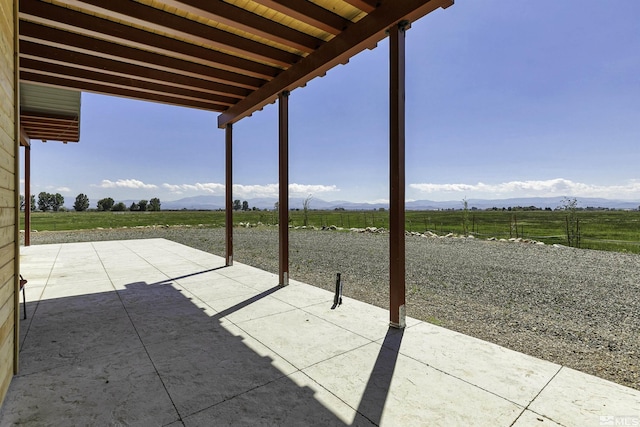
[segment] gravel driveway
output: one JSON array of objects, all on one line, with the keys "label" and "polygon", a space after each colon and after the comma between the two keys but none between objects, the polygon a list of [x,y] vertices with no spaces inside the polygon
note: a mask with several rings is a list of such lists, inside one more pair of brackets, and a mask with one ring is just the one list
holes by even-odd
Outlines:
[{"label": "gravel driveway", "polygon": [[[640,255],[627,254],[530,244],[453,238],[434,238],[408,236],[406,241],[407,291],[407,312],[409,316],[421,319],[525,353],[604,378],[640,390]],[[333,292],[336,272],[342,273],[345,295],[383,307],[388,308],[388,234],[300,230],[290,232],[290,277]],[[224,257],[224,230],[182,227],[32,233],[32,244],[162,237]],[[276,226],[253,228],[236,228],[234,232],[234,259],[274,273],[278,272],[278,234]]]}]

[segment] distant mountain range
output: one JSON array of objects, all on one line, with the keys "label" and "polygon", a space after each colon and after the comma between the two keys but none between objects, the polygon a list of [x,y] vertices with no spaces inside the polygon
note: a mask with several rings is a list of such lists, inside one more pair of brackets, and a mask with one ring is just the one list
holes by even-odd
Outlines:
[{"label": "distant mountain range", "polygon": [[[520,206],[525,207],[533,206],[541,208],[556,208],[562,204],[563,197],[534,197],[530,198],[487,199],[467,199],[469,209],[475,208],[479,209],[504,208]],[[162,210],[211,210],[224,209],[225,205],[224,196],[195,196],[172,201],[162,201]],[[310,203],[310,209],[331,210],[342,208],[346,210],[369,210],[389,207],[388,203],[361,203],[345,201],[325,201],[314,197]],[[590,207],[616,209],[638,209],[640,201],[631,201],[596,198],[576,198],[580,207]],[[443,201],[418,200],[406,202],[406,210],[428,210],[463,209],[463,200]],[[246,199],[251,209],[255,207],[261,209],[273,209],[278,198],[256,198]],[[302,209],[304,198],[290,198],[289,203],[290,209]]]}]

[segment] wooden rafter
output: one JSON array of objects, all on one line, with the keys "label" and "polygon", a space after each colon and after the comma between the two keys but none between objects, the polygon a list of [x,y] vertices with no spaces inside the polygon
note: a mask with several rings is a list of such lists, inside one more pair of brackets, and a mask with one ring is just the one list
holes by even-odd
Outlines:
[{"label": "wooden rafter", "polygon": [[31,139],[54,140],[68,142],[77,142],[79,139],[79,117],[45,114],[37,112],[21,111],[20,118],[21,130],[27,140]]},{"label": "wooden rafter", "polygon": [[281,69],[256,62],[161,35],[70,9],[61,7],[54,4],[31,0],[27,0],[20,3],[20,14],[23,26],[27,21],[56,28],[103,40],[182,59],[253,77],[264,79],[270,79],[276,75]]},{"label": "wooden rafter", "polygon": [[[207,66],[193,62],[189,62],[155,53],[81,35],[37,24],[25,22],[21,31],[20,39],[47,46],[100,57],[117,61],[143,66],[150,64],[156,64],[156,68],[171,72],[177,71],[198,78],[220,82],[230,85],[251,89],[255,89],[263,84],[263,80],[237,73],[233,73],[225,70],[217,70]],[[29,53],[28,49],[25,53]]]},{"label": "wooden rafter", "polygon": [[131,23],[133,25],[151,29],[196,44],[202,44],[256,60],[283,66],[288,66],[298,60],[299,56],[204,24],[199,22],[139,3],[126,0],[111,0],[107,1],[97,0],[63,0],[62,3],[72,6],[80,7],[87,12],[105,15],[114,20],[120,20]]},{"label": "wooden rafter", "polygon": [[234,104],[238,100],[235,98],[214,94],[210,92],[203,92],[193,88],[188,88],[176,86],[170,86],[142,80],[132,80],[129,78],[74,68],[66,67],[61,65],[36,61],[26,60],[24,65],[21,70],[21,73],[33,75],[38,75],[42,80],[46,80],[47,76],[61,78],[68,78],[79,82],[90,83],[97,81],[101,81],[107,86],[124,89],[132,88],[142,92],[147,92],[151,94],[164,94],[193,100],[206,99],[216,104],[229,106]]},{"label": "wooden rafter", "polygon": [[222,1],[200,0],[161,0],[162,3],[217,22],[280,44],[308,53],[318,48],[323,41],[291,28]]},{"label": "wooden rafter", "polygon": [[[167,87],[197,88],[204,93],[218,94],[241,99],[249,94],[251,90],[239,87],[225,85],[219,82],[199,79],[188,75],[145,67],[88,55],[55,48],[50,48],[24,41],[20,43],[21,51],[21,70],[32,68],[43,69],[49,64],[56,64],[69,69],[68,75],[73,74],[75,69],[96,73],[95,80],[99,82],[104,75],[111,75],[131,79],[133,87],[135,80],[146,81],[163,85]],[[44,65],[32,65],[34,60]],[[44,80],[40,83],[49,83]]]},{"label": "wooden rafter", "polygon": [[359,9],[365,12],[369,13],[375,10],[378,2],[375,0],[345,0],[346,2]]},{"label": "wooden rafter", "polygon": [[331,34],[336,35],[345,29],[350,23],[350,21],[309,1],[289,0],[253,0],[256,2],[307,24],[323,30]]}]

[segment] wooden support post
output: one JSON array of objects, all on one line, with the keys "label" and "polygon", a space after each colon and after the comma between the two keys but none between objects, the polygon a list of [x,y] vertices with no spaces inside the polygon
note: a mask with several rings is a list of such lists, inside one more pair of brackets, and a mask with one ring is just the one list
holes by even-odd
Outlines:
[{"label": "wooden support post", "polygon": [[288,188],[289,183],[288,172],[288,102],[289,92],[285,91],[278,94],[279,118],[279,200],[278,204],[279,220],[279,284],[282,286],[287,286],[289,282],[289,238],[288,221],[289,217]]},{"label": "wooden support post", "polygon": [[405,30],[408,23],[402,22],[389,29],[390,41],[390,173],[390,213],[389,218],[390,244],[390,326],[398,328],[405,328],[405,306]]},{"label": "wooden support post", "polygon": [[225,266],[233,266],[233,193],[232,154],[232,145],[233,141],[232,136],[232,124],[230,123],[225,126],[225,237]]},{"label": "wooden support post", "polygon": [[24,217],[24,246],[30,246],[31,224],[31,189],[30,178],[31,174],[30,172],[31,154],[30,156],[31,149],[31,145],[27,145],[23,148],[25,149],[24,168],[24,180],[25,178],[24,187],[25,198]]}]

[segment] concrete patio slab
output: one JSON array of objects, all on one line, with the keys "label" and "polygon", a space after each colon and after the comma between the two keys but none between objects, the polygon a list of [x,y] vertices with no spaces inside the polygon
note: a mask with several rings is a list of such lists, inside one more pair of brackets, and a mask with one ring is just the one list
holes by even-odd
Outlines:
[{"label": "concrete patio slab", "polygon": [[143,347],[133,351],[90,358],[80,361],[76,361],[71,365],[61,365],[37,371],[37,374],[22,374],[14,378],[11,387],[11,396],[6,399],[0,414],[0,425],[27,425],[34,426],[57,425],[97,426],[118,425],[165,425],[179,419],[169,396],[165,393],[157,393],[164,388],[162,382]]},{"label": "concrete patio slab", "polygon": [[640,392],[566,367],[563,367],[553,380],[529,406],[532,411],[545,415],[562,425],[588,425],[597,421],[598,425],[620,425],[627,426],[640,425]]},{"label": "concrete patio slab", "polygon": [[227,319],[234,323],[237,323],[260,319],[266,317],[295,310],[295,307],[270,296],[266,296],[243,308],[234,310],[233,307],[247,300],[246,296],[237,296],[228,298],[211,298],[203,299],[203,301],[219,312],[226,312],[228,309],[228,314],[222,314],[223,318]]},{"label": "concrete patio slab", "polygon": [[[525,410],[519,417],[517,421],[513,425],[513,427],[542,427],[540,426],[549,427],[562,427],[562,425],[555,422],[543,416],[529,410]],[[591,423],[585,425],[595,425]]]},{"label": "concrete patio slab", "polygon": [[278,287],[278,276],[238,263],[226,268],[222,258],[162,239],[143,240],[34,246],[22,249],[21,270],[28,281],[27,319],[21,321],[21,370],[12,383],[0,413],[0,425],[128,425],[197,426],[220,425],[414,425],[559,426],[640,425],[640,392],[409,317],[403,331],[388,328],[388,311],[345,297],[342,305],[332,311],[333,293],[291,279],[289,287]]},{"label": "concrete patio slab", "polygon": [[289,311],[258,319],[239,323],[241,329],[281,355],[299,369],[303,369],[319,362],[355,349],[370,342],[366,339],[311,314],[300,310]]},{"label": "concrete patio slab", "polygon": [[[246,285],[256,290],[260,291],[264,291],[269,289],[273,287],[274,283],[278,283],[279,279],[278,275],[273,274],[265,272],[259,273],[251,272],[247,272],[247,274],[232,278],[239,283]],[[225,274],[224,270],[221,274]]]},{"label": "concrete patio slab", "polygon": [[[395,342],[394,337],[389,340],[394,347],[399,345],[401,353],[432,367],[469,383],[477,385],[486,390],[505,397],[525,408],[558,372],[561,366],[507,349],[503,347],[427,323],[421,323],[407,329],[400,343]],[[464,347],[464,352],[459,351]]]},{"label": "concrete patio slab", "polygon": [[507,400],[437,370],[377,343],[370,344],[317,364],[303,371],[307,375],[377,425],[425,426],[430,425],[510,425],[522,411],[521,407]]},{"label": "concrete patio slab", "polygon": [[331,306],[334,298],[333,294],[322,289],[314,287],[310,288],[307,285],[292,283],[288,286],[284,287],[274,297],[294,306],[298,308],[303,308],[321,303],[325,303]]},{"label": "concrete patio slab", "polygon": [[[261,344],[252,338],[235,335],[229,331],[228,327],[219,326],[193,336],[147,345],[147,350],[180,416],[187,417],[195,413],[216,405],[290,374],[297,370],[280,357],[264,348]],[[264,350],[257,354],[255,350],[259,345]],[[251,345],[246,344],[251,340]]]},{"label": "concrete patio slab", "polygon": [[[373,341],[381,339],[385,337],[389,329],[388,311],[379,307],[373,306],[347,297],[343,297],[343,304],[333,309],[333,297],[329,302],[325,301],[309,306],[305,306],[304,310],[345,329]],[[407,326],[413,326],[421,322],[418,319],[407,318]]]},{"label": "concrete patio slab", "polygon": [[[282,378],[255,389],[188,417],[184,418],[184,425],[188,427],[194,427],[210,425],[213,419],[219,425],[247,426],[264,425],[305,426],[343,426],[347,425],[368,426],[375,426],[355,410],[312,380],[302,372],[294,372],[286,378]],[[332,408],[331,412],[325,409]]]}]

